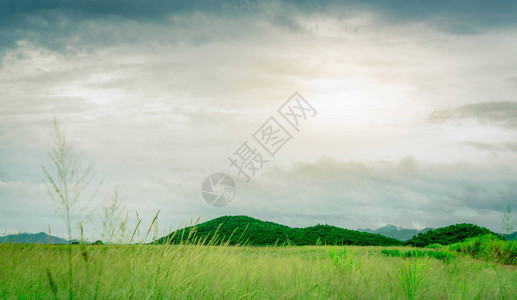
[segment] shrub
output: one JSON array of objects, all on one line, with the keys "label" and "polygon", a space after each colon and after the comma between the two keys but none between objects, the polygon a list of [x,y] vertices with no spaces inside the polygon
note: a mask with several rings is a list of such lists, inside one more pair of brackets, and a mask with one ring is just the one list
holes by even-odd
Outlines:
[{"label": "shrub", "polygon": [[430,251],[412,250],[401,252],[398,250],[391,250],[385,249],[380,252],[387,256],[395,257],[416,258],[431,257],[446,262],[450,261],[456,257],[450,253],[439,251]]},{"label": "shrub", "polygon": [[463,254],[469,255],[475,258],[491,261],[504,264],[510,264],[517,265],[517,241],[511,241],[503,240],[496,236],[488,234],[468,239],[462,242],[453,244],[448,246],[449,249]]},{"label": "shrub", "polygon": [[400,257],[401,255],[401,254],[399,250],[392,250],[388,249],[384,249],[380,251],[382,252],[380,253],[387,255],[385,256]]},{"label": "shrub", "polygon": [[442,248],[443,246],[442,244],[438,243],[432,243],[434,244],[430,244],[426,246],[425,247],[425,248],[434,249]]}]

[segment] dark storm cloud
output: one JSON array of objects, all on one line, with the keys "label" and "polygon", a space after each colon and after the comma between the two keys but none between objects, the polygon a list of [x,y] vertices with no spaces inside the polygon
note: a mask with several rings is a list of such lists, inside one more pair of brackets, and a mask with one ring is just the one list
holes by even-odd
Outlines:
[{"label": "dark storm cloud", "polygon": [[[0,3],[0,50],[14,46],[16,41],[26,39],[50,49],[64,51],[69,45],[71,36],[78,35],[81,23],[87,21],[100,22],[126,22],[131,21],[161,23],[166,22],[169,15],[182,12],[196,10],[201,6],[199,1],[189,1],[184,3],[173,1],[80,1],[45,0],[41,1],[4,1]],[[114,37],[97,34],[93,31],[91,37],[87,34],[80,34],[80,41],[84,44],[102,45],[106,42],[112,43],[117,41]],[[207,3],[202,7],[206,10],[216,10],[216,7]]]},{"label": "dark storm cloud", "polygon": [[[479,0],[469,1],[470,0],[454,1],[410,1],[404,0],[392,1],[378,0],[376,1],[363,2],[362,6],[371,9],[384,15],[384,17],[392,21],[436,21],[442,23],[449,23],[450,29],[454,30],[458,33],[462,32],[470,34],[472,29],[467,24],[474,27],[479,26],[483,27],[500,26],[515,24],[515,14],[517,11],[517,3],[514,1],[496,1],[491,2]],[[354,1],[357,6],[360,1]]]},{"label": "dark storm cloud", "polygon": [[[119,1],[121,0],[95,1],[81,0],[77,1],[55,0],[29,1],[7,0],[0,3],[1,15],[5,22],[6,18],[37,12],[42,12],[50,10],[67,10],[93,16],[100,15],[117,15],[140,19],[149,19],[157,21],[171,13],[196,10],[211,11],[217,11],[225,4],[221,2],[211,1],[145,1]],[[240,5],[237,0],[234,5]]]},{"label": "dark storm cloud", "polygon": [[25,38],[51,49],[63,49],[67,44],[64,40],[75,33],[80,23],[87,20],[129,21],[151,23],[166,23],[171,15],[187,15],[193,13],[199,13],[231,18],[263,18],[278,27],[290,30],[300,30],[299,23],[292,18],[299,15],[320,14],[340,19],[353,16],[358,12],[373,12],[379,27],[385,23],[424,22],[444,32],[457,35],[467,35],[476,34],[488,28],[516,24],[517,1],[499,1],[495,2],[479,1],[375,1],[364,2],[360,1],[332,1],[320,2],[310,0],[300,1],[210,1],[204,0],[182,1],[146,1],[140,0],[122,1],[118,0],[98,1],[78,0],[80,1],[52,0],[31,1],[7,0],[0,3],[0,49],[10,48],[18,40]]},{"label": "dark storm cloud", "polygon": [[[94,50],[100,47],[121,44],[142,44],[142,39],[159,39],[164,42],[184,43],[186,38],[189,44],[199,44],[216,39],[221,42],[220,35],[216,37],[210,33],[198,32],[198,27],[192,24],[209,19],[213,21],[222,18],[247,23],[256,20],[255,15],[278,27],[291,31],[300,31],[300,26],[290,17],[291,5],[277,4],[270,7],[260,2],[236,1],[219,2],[213,1],[152,1],[74,1],[48,0],[46,1],[5,1],[0,4],[0,54],[7,49],[15,47],[18,41],[27,40],[36,45],[67,54],[82,51]],[[236,25],[234,29],[227,29],[227,34],[237,38],[243,30],[241,25]],[[188,31],[180,38],[173,34],[169,36],[170,30]],[[172,17],[179,17],[180,23]],[[186,17],[191,23],[185,22]]]},{"label": "dark storm cloud", "polygon": [[65,8],[93,15],[118,15],[135,18],[155,20],[173,13],[196,11],[215,13],[238,11],[245,11],[252,12],[268,4],[278,4],[282,3],[280,8],[288,12],[285,7],[293,7],[300,11],[318,13],[340,9],[341,13],[349,9],[363,9],[378,12],[391,20],[420,20],[443,16],[454,18],[458,18],[457,22],[476,22],[480,24],[502,25],[515,22],[515,14],[517,10],[517,2],[508,0],[491,2],[479,0],[445,1],[410,1],[406,0],[390,1],[383,0],[371,1],[318,1],[310,0],[294,1],[296,0],[278,2],[274,1],[214,1],[202,0],[180,1],[158,0],[154,1],[132,0],[127,1],[115,0],[100,1],[82,0],[77,1],[57,0],[27,1],[13,0],[7,0],[0,3],[1,16],[6,17],[43,10],[58,9]]},{"label": "dark storm cloud", "polygon": [[515,129],[517,128],[517,102],[502,101],[500,102],[487,102],[468,104],[454,108],[434,111],[429,117],[430,121],[439,123],[448,121],[459,120],[474,119],[481,123],[498,126],[506,128]]}]

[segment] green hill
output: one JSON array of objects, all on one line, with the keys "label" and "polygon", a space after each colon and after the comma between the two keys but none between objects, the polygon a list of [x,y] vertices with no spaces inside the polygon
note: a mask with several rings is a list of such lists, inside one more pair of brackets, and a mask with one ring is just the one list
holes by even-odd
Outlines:
[{"label": "green hill", "polygon": [[328,225],[320,225],[304,228],[295,228],[271,222],[264,221],[245,216],[224,216],[208,221],[204,223],[178,230],[167,236],[158,239],[155,243],[178,243],[187,241],[195,243],[201,240],[218,244],[222,241],[227,241],[231,244],[266,245],[284,244],[299,245],[313,245],[322,244],[340,245],[344,244],[355,245],[402,245],[400,241],[380,235],[350,230]]},{"label": "green hill", "polygon": [[462,223],[439,228],[432,230],[430,230],[424,233],[420,233],[416,236],[412,238],[404,243],[406,245],[410,245],[420,247],[424,247],[428,245],[438,243],[442,245],[447,245],[460,242],[466,239],[481,235],[487,234],[491,234],[500,238],[500,236],[486,228],[471,224]]}]

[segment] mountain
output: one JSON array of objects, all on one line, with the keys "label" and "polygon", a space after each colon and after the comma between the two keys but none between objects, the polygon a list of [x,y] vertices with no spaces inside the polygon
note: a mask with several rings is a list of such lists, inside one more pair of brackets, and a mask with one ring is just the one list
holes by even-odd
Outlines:
[{"label": "mountain", "polygon": [[[0,243],[29,243],[31,244],[36,243],[49,244],[49,235],[43,232],[34,234],[28,233],[23,233],[4,236],[0,238]],[[51,244],[67,244],[67,241],[68,240],[53,236],[50,237]]]},{"label": "mountain", "polygon": [[347,244],[354,245],[402,245],[400,241],[377,234],[356,231],[328,225],[320,225],[304,228],[295,228],[271,222],[260,220],[246,216],[224,216],[193,226],[178,230],[165,237],[159,239],[154,243],[178,243],[185,241],[194,243],[202,241],[206,243],[211,243],[218,244],[222,241],[227,241],[231,244],[266,245],[284,244],[299,245],[337,245]]},{"label": "mountain", "polygon": [[471,224],[461,223],[463,224],[457,224],[430,230],[424,233],[420,233],[403,244],[407,245],[411,245],[419,247],[424,247],[428,245],[438,243],[443,245],[447,245],[460,242],[468,238],[486,234],[490,234],[495,236],[500,239],[504,238],[486,228]]},{"label": "mountain", "polygon": [[515,232],[514,232],[510,234],[500,234],[508,240],[511,241],[517,240],[517,231]]},{"label": "mountain", "polygon": [[406,241],[410,239],[421,232],[425,233],[433,228],[426,228],[422,230],[404,228],[392,225],[388,225],[374,230],[369,228],[365,229],[357,229],[357,231],[378,234],[388,237],[403,241]]}]

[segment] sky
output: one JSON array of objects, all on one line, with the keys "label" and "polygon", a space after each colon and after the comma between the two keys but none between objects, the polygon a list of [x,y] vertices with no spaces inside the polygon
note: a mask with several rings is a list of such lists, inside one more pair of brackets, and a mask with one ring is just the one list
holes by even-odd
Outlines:
[{"label": "sky", "polygon": [[[517,207],[517,55],[517,3],[512,1],[309,1],[85,1],[5,1],[0,4],[0,233],[49,231],[62,236],[67,232],[59,207],[48,195],[42,165],[53,171],[49,155],[54,118],[60,123],[83,166],[92,165],[93,182],[74,209],[74,220],[82,220],[91,240],[100,236],[103,209],[109,205],[111,195],[118,190],[122,211],[129,211],[130,224],[135,224],[137,211],[145,228],[159,210],[159,226],[164,232],[198,218],[202,221],[225,215],[244,215],[297,227],[326,224],[349,228],[375,228],[389,224],[410,228],[438,227],[464,222],[477,224],[502,233],[502,215],[507,206]],[[223,171],[235,180],[236,194],[230,204],[213,208],[202,199],[201,186],[207,175]],[[291,137],[272,157],[256,144],[253,136],[273,116]],[[267,161],[249,180],[229,162],[245,141]],[[297,91],[313,109],[295,129],[276,111]],[[96,186],[98,191],[92,201],[87,199]]]}]

